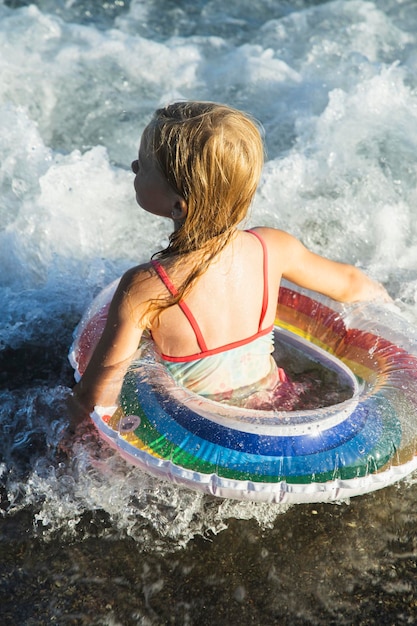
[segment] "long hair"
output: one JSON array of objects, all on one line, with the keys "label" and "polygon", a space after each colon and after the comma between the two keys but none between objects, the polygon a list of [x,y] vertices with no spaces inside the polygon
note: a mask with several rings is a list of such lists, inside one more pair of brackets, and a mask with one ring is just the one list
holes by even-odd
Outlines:
[{"label": "long hair", "polygon": [[170,237],[168,246],[155,255],[159,258],[171,258],[174,268],[182,255],[193,252],[193,265],[182,285],[177,285],[178,296],[151,304],[150,309],[159,313],[165,308],[176,303],[186,295],[199,276],[203,274],[212,260],[226,245],[235,232],[235,228],[246,215],[256,190],[263,165],[264,150],[261,135],[256,123],[250,116],[225,105],[207,102],[178,102],[156,111],[153,118],[144,131],[143,140],[147,151],[152,157],[170,185],[187,203],[187,214],[183,223]]}]

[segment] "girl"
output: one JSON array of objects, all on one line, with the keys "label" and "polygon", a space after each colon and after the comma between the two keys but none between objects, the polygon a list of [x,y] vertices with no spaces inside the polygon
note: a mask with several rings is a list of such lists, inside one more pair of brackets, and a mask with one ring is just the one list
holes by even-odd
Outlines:
[{"label": "girl", "polygon": [[116,404],[124,374],[138,347],[143,331],[148,330],[160,357],[177,382],[197,393],[219,400],[237,401],[252,394],[255,389],[272,389],[285,379],[285,373],[278,368],[272,357],[272,329],[281,277],[340,301],[349,302],[388,296],[383,287],[352,266],[328,260],[309,251],[294,237],[282,231],[270,228],[258,228],[248,231],[238,230],[238,224],[245,218],[258,184],[263,164],[263,143],[258,129],[251,117],[224,105],[202,102],[180,102],[158,110],[143,133],[138,158],[132,164],[137,203],[146,211],[173,220],[174,228],[168,247],[157,254],[157,259],[130,269],[122,278],[111,304],[106,327],[80,383],[75,386],[70,406],[71,420],[73,427],[98,404],[105,406]]}]

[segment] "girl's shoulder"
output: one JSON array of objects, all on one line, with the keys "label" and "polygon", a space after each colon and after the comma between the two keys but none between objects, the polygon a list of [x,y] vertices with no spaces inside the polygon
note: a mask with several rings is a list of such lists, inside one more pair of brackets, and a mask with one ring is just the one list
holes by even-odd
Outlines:
[{"label": "girl's shoulder", "polygon": [[163,289],[151,262],[147,262],[133,267],[125,271],[120,280],[112,301],[112,310],[115,311],[118,319],[124,319],[135,320],[135,325],[145,328],[148,324],[147,311],[149,306],[149,302],[161,298],[163,294]]},{"label": "girl's shoulder", "polygon": [[306,261],[307,250],[304,246],[297,238],[285,231],[278,229],[267,227],[258,227],[253,229],[263,240],[266,246],[268,258],[270,261],[270,267],[274,269],[278,274],[282,274],[295,265],[299,264],[300,260]]},{"label": "girl's shoulder", "polygon": [[151,261],[149,261],[128,269],[123,275],[120,281],[119,290],[121,289],[123,293],[131,295],[138,294],[140,293],[144,299],[154,296],[153,292],[158,284],[156,273],[153,265]]},{"label": "girl's shoulder", "polygon": [[282,252],[283,250],[287,250],[297,244],[297,239],[285,231],[270,227],[259,226],[251,228],[250,230],[258,234],[264,241],[268,248],[268,252]]}]

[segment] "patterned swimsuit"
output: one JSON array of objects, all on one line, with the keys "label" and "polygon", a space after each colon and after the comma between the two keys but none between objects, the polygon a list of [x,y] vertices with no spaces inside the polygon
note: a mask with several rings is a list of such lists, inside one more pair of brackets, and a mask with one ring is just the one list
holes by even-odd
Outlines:
[{"label": "patterned swimsuit", "polygon": [[[264,288],[262,306],[257,333],[247,338],[213,349],[208,349],[196,319],[185,302],[181,299],[178,304],[189,322],[195,334],[200,351],[194,355],[182,356],[159,355],[177,383],[186,387],[196,393],[220,401],[234,402],[239,401],[260,389],[271,389],[280,381],[286,381],[285,373],[276,364],[272,357],[273,347],[273,326],[262,328],[268,305],[268,261],[266,244],[261,236],[256,232],[249,230],[261,243],[263,250],[263,270]],[[157,261],[152,261],[153,266],[159,277],[173,297],[178,293],[162,265]]]}]

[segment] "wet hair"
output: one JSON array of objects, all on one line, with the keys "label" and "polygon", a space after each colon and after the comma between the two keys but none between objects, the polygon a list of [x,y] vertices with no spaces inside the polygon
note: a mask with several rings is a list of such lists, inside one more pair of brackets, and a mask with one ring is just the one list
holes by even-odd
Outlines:
[{"label": "wet hair", "polygon": [[175,266],[175,257],[197,251],[192,269],[182,285],[177,287],[179,294],[165,305],[159,304],[157,308],[162,309],[175,303],[185,295],[198,277],[202,275],[216,255],[223,249],[235,232],[235,228],[246,216],[257,187],[263,165],[264,149],[261,134],[257,124],[249,115],[225,105],[208,102],[177,102],[164,108],[158,109],[144,131],[142,141],[147,153],[155,162],[170,185],[187,203],[187,214],[183,223],[170,237],[168,246],[155,255],[159,258],[171,257]]}]

